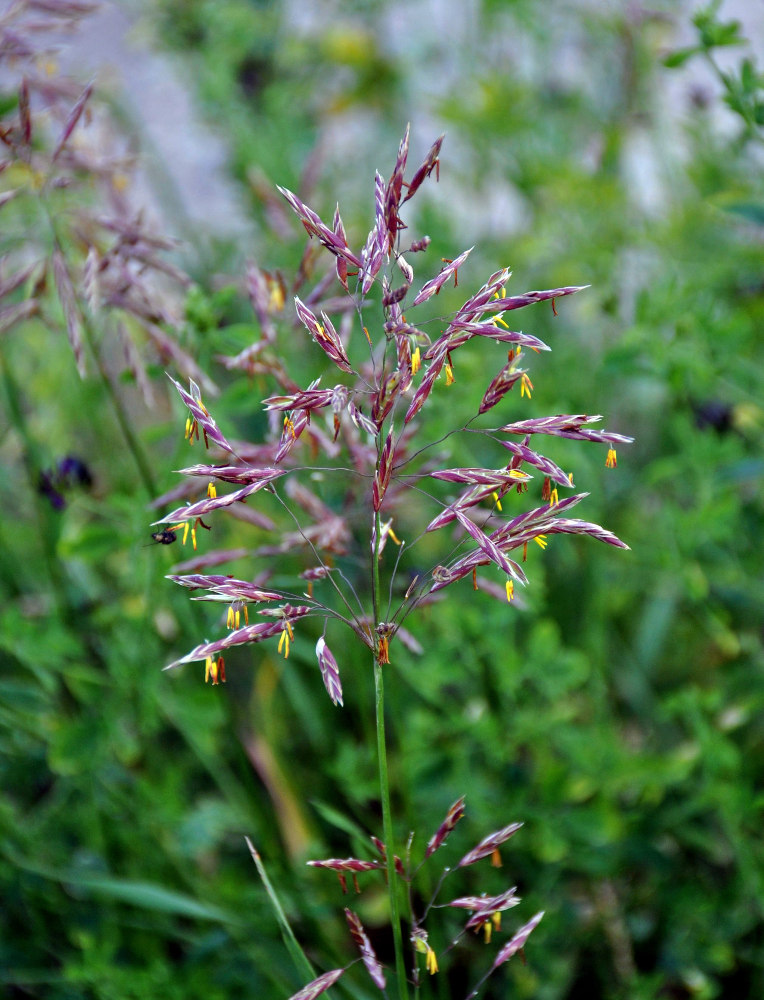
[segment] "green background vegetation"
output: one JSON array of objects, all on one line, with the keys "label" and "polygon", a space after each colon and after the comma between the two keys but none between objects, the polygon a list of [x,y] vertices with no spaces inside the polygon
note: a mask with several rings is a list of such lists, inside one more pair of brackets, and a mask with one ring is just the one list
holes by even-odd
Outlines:
[{"label": "green background vegetation", "polygon": [[[592,493],[582,516],[607,526],[632,546],[627,554],[579,538],[555,536],[545,553],[531,551],[526,609],[509,608],[462,587],[410,623],[425,652],[416,658],[397,648],[388,683],[400,837],[412,828],[423,845],[456,797],[467,792],[468,814],[443,852],[452,863],[487,832],[517,819],[526,824],[504,852],[504,869],[464,878],[462,890],[495,892],[517,883],[524,906],[504,916],[507,929],[546,909],[526,952],[490,981],[484,996],[536,998],[760,997],[764,992],[764,631],[762,563],[762,219],[760,79],[741,46],[734,74],[691,89],[689,68],[706,63],[700,48],[739,40],[711,11],[692,29],[670,2],[651,15],[632,4],[590,8],[559,2],[541,23],[533,2],[478,2],[468,31],[410,29],[402,8],[375,3],[329,4],[322,22],[297,30],[277,4],[163,1],[152,9],[156,42],[182,52],[194,96],[230,145],[232,170],[262,231],[259,265],[295,270],[304,246],[295,223],[292,242],[267,231],[263,184],[296,185],[310,155],[322,151],[310,204],[327,219],[338,199],[356,244],[369,226],[373,169],[388,175],[405,121],[413,120],[412,163],[445,130],[440,186],[431,184],[414,222],[433,237],[431,262],[479,244],[459,284],[471,290],[501,264],[514,266],[511,291],[588,283],[591,290],[558,304],[559,316],[540,306],[522,315],[523,327],[552,345],[553,354],[533,359],[534,403],[518,414],[603,412],[606,428],[637,437],[614,473],[603,468],[604,450],[560,441],[547,452]],[[65,337],[32,322],[3,335],[0,556],[0,981],[14,998],[287,997],[306,979],[292,964],[242,837],[255,841],[300,941],[319,971],[352,958],[335,879],[304,867],[305,858],[365,853],[364,834],[378,831],[370,665],[353,645],[332,640],[345,686],[345,711],[331,706],[314,667],[314,636],[298,635],[287,663],[265,645],[229,658],[227,687],[204,687],[198,666],[167,675],[159,668],[217,628],[215,616],[164,581],[176,550],[144,547],[153,515],[99,383],[79,380]],[[223,388],[214,415],[240,437],[258,435],[258,384],[225,374],[213,357],[245,347],[258,333],[239,286],[241,249],[222,245],[183,258],[194,279],[180,340]],[[151,413],[123,386],[159,491],[176,485],[172,470],[189,463],[179,402],[168,399],[156,367],[158,403]],[[87,460],[95,482],[55,512],[36,491],[37,474],[69,452]],[[453,957],[450,994],[441,975],[430,995],[462,997],[490,961],[476,940]],[[367,877],[353,902],[386,960],[383,889]],[[362,999],[375,994],[361,970],[332,994]],[[233,523],[227,543],[259,544],[256,531]],[[454,391],[482,373],[458,369]],[[639,188],[646,170],[655,177],[655,197]]]}]

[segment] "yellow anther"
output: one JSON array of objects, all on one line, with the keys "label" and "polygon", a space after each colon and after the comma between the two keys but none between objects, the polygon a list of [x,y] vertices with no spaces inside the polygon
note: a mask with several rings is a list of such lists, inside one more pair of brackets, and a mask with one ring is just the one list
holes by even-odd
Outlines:
[{"label": "yellow anther", "polygon": [[217,685],[221,682],[226,683],[224,659],[221,657],[216,659],[208,655],[205,662],[205,684],[211,679],[213,686]]},{"label": "yellow anther", "polygon": [[217,496],[216,487],[214,483],[210,481],[207,487],[207,498],[216,498]]},{"label": "yellow anther", "polygon": [[284,621],[282,624],[282,630],[277,649],[280,654],[283,650],[285,659],[289,657],[290,643],[294,637],[293,631],[289,621]]},{"label": "yellow anther", "polygon": [[609,468],[615,468],[617,465],[617,459],[616,452],[614,448],[609,448],[606,459],[605,465]]},{"label": "yellow anther", "polygon": [[192,445],[194,438],[199,439],[199,429],[197,420],[190,415],[188,415],[186,420],[185,431],[185,437]]},{"label": "yellow anther", "polygon": [[434,976],[438,971],[438,966],[436,954],[432,948],[428,946],[426,957],[426,967],[429,974]]},{"label": "yellow anther", "polygon": [[413,353],[411,357],[411,366],[412,374],[417,374],[421,367],[421,355],[420,348],[417,346]]},{"label": "yellow anther", "polygon": [[523,373],[521,380],[521,398],[526,396],[530,399],[532,395],[532,391],[534,387],[527,373]]},{"label": "yellow anther", "polygon": [[287,630],[283,628],[278,645],[278,652],[281,653],[283,648],[285,660],[289,656],[290,640]]},{"label": "yellow anther", "polygon": [[267,310],[269,313],[281,311],[284,307],[285,303],[284,294],[283,290],[279,282],[271,279],[269,283],[269,298],[267,306]]},{"label": "yellow anther", "polygon": [[452,367],[450,364],[446,364],[445,368],[446,380],[446,386],[452,385],[455,380]]},{"label": "yellow anther", "polygon": [[507,599],[508,603],[512,601],[514,596],[514,582],[510,579],[508,579],[505,586]]},{"label": "yellow anther", "polygon": [[434,951],[427,941],[426,932],[420,929],[412,938],[415,949],[417,952],[426,956],[425,960],[428,973],[433,976],[438,970],[437,959]]},{"label": "yellow anther", "polygon": [[555,504],[559,503],[558,489],[555,487],[551,489],[549,500],[550,506],[554,506]]},{"label": "yellow anther", "polygon": [[502,510],[502,506],[500,498],[498,493],[495,490],[492,494],[493,499],[495,503],[497,509],[500,513]]},{"label": "yellow anther", "polygon": [[402,545],[402,541],[398,539],[398,538],[390,526],[388,529],[388,534],[391,540],[398,546]]},{"label": "yellow anther", "polygon": [[545,534],[542,534],[535,536],[534,541],[543,549],[547,548],[548,542]]}]

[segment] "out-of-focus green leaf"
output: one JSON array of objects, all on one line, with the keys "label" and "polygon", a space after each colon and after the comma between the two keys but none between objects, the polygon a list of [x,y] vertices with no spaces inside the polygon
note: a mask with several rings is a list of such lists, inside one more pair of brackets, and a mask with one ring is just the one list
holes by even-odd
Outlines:
[{"label": "out-of-focus green leaf", "polygon": [[198,901],[175,891],[151,884],[111,878],[85,877],[69,877],[63,872],[60,877],[62,881],[89,893],[129,904],[140,908],[158,911],[196,919],[208,920],[225,923],[240,923],[239,919],[216,906]]},{"label": "out-of-focus green leaf", "polygon": [[741,216],[748,221],[756,224],[760,226],[764,226],[764,204],[760,203],[746,202],[734,202],[724,205],[725,210],[730,213]]}]

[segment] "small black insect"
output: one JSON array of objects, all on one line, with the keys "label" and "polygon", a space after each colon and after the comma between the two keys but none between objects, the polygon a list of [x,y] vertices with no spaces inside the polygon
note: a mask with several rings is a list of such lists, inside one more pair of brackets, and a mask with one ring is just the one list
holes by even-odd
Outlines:
[{"label": "small black insect", "polygon": [[155,544],[168,545],[174,543],[177,538],[176,532],[168,529],[165,529],[160,531],[155,532],[151,535],[153,542],[148,544]]}]

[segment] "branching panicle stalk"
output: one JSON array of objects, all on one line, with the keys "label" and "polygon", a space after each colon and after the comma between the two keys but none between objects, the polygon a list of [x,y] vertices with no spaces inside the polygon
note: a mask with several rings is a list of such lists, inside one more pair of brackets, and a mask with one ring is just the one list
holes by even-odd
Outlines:
[{"label": "branching panicle stalk", "polygon": [[[329,368],[327,376],[300,387],[287,374],[294,331],[284,358],[278,358],[276,325],[270,319],[273,300],[284,306],[283,296],[264,271],[251,271],[250,291],[263,339],[229,361],[228,367],[271,376],[276,390],[264,400],[272,433],[242,456],[208,410],[198,384],[175,385],[188,410],[186,438],[217,450],[219,461],[192,466],[183,473],[206,481],[206,495],[176,507],[157,524],[196,543],[198,528],[240,504],[255,503],[261,490],[276,495],[283,523],[262,524],[278,537],[254,552],[259,557],[291,555],[306,560],[300,578],[308,582],[308,591],[199,572],[171,578],[180,585],[202,592],[201,599],[229,603],[227,635],[200,644],[169,666],[203,660],[214,684],[225,679],[220,655],[232,647],[277,640],[277,651],[288,657],[295,630],[318,618],[317,658],[320,676],[335,707],[344,705],[339,665],[328,644],[328,631],[344,623],[372,652],[375,700],[375,729],[383,837],[371,839],[382,858],[331,858],[309,863],[336,872],[345,891],[348,879],[385,872],[395,952],[396,1000],[409,1000],[411,982],[418,996],[420,975],[440,972],[425,923],[445,906],[473,910],[457,939],[469,930],[500,934],[501,911],[520,902],[512,886],[493,896],[469,896],[434,904],[451,869],[429,882],[436,892],[418,914],[412,883],[465,813],[464,797],[457,799],[429,841],[423,859],[412,862],[411,847],[396,855],[385,719],[385,670],[391,648],[422,652],[416,637],[403,626],[410,613],[432,594],[471,577],[472,587],[511,602],[516,588],[530,583],[522,564],[530,541],[543,549],[556,534],[583,534],[621,549],[626,545],[599,525],[567,516],[587,494],[558,495],[573,486],[573,475],[542,454],[534,440],[559,437],[607,446],[606,466],[615,469],[615,446],[631,439],[592,426],[600,417],[574,413],[525,419],[533,385],[525,370],[525,348],[537,354],[550,348],[535,336],[514,331],[503,317],[528,306],[555,301],[583,290],[573,285],[507,296],[508,268],[497,270],[430,334],[416,324],[416,308],[458,280],[471,251],[458,254],[422,283],[407,256],[427,250],[425,239],[403,248],[400,209],[438,165],[442,136],[407,185],[404,179],[408,150],[407,130],[388,185],[376,174],[374,224],[362,249],[351,250],[338,211],[331,228],[294,193],[281,189],[309,236],[333,257],[337,280],[348,299],[328,299],[325,276],[293,302],[307,348]],[[458,352],[474,341],[494,364],[474,400],[473,417],[428,435],[425,420],[431,397],[461,390]],[[417,570],[408,586],[400,586],[402,574],[415,570],[408,555],[425,533],[454,532],[440,564]],[[344,915],[374,986],[386,991],[386,974],[356,913],[346,908]],[[499,848],[523,825],[515,822],[496,830],[464,855],[454,871],[489,857],[498,865]],[[495,456],[494,468],[459,466],[457,448],[478,433]],[[370,596],[355,592],[334,558],[353,555],[368,568]],[[537,915],[500,950],[488,974],[519,950],[542,915]],[[343,973],[336,969],[307,984],[294,998],[313,1000]],[[407,522],[416,509],[422,520],[406,541],[392,521],[405,502]],[[365,326],[366,295],[378,284],[383,316]],[[342,492],[321,491],[329,476],[345,477]],[[391,617],[394,591],[406,592]],[[404,922],[412,960],[407,974]],[[350,317],[356,316],[362,331],[353,336]],[[399,546],[394,559],[387,558],[388,546]],[[381,582],[383,561],[390,585]],[[533,487],[527,506],[520,498]]]}]

